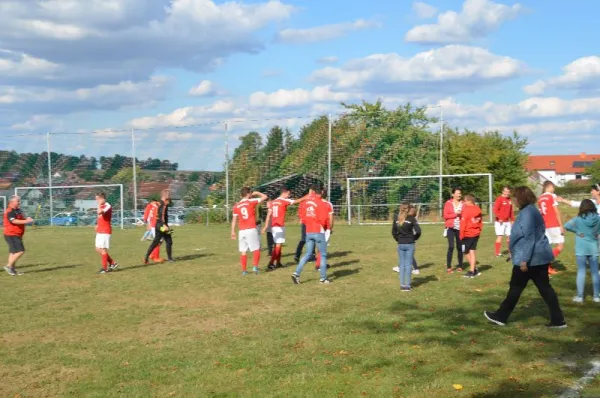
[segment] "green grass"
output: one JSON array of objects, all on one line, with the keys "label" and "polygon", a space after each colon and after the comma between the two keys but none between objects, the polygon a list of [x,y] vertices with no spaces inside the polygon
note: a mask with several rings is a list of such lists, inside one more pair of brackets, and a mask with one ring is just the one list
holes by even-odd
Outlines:
[{"label": "green grass", "polygon": [[[20,264],[24,277],[2,276],[0,294],[2,309],[0,360],[0,397],[84,396],[88,397],[249,396],[313,397],[396,396],[437,397],[449,394],[468,397],[519,396],[555,396],[584,374],[592,358],[600,358],[600,307],[590,302],[577,306],[570,301],[576,290],[572,235],[568,237],[566,252],[561,256],[564,272],[552,279],[570,327],[562,331],[546,331],[547,310],[533,285],[527,289],[508,326],[502,329],[486,323],[481,312],[496,309],[506,293],[511,268],[504,260],[493,258],[492,228],[487,225],[479,248],[482,277],[471,280],[445,273],[445,243],[440,226],[426,226],[416,254],[423,269],[412,293],[400,293],[397,275],[391,269],[397,258],[389,227],[348,227],[339,225],[330,246],[333,285],[321,286],[312,265],[304,270],[301,286],[291,284],[291,269],[240,277],[236,242],[229,239],[227,226],[192,226],[178,228],[174,236],[176,257],[185,258],[174,264],[143,266],[139,263],[148,244],[139,242],[142,230],[115,231],[112,254],[121,262],[120,272],[98,276],[99,260],[93,249],[94,233],[91,229],[66,228],[29,230],[26,237],[27,253]],[[293,262],[290,254],[298,239],[298,227],[291,227],[284,258],[289,265]],[[600,396],[600,381],[597,377],[585,390],[585,396]],[[463,390],[455,391],[454,384],[463,385]]]}]

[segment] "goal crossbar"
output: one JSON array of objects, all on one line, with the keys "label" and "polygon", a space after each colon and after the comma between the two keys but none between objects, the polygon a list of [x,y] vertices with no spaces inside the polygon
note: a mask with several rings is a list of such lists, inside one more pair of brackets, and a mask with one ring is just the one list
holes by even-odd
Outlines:
[{"label": "goal crossbar", "polygon": [[[120,225],[121,229],[124,229],[124,207],[123,184],[97,184],[93,185],[77,185],[61,186],[39,187],[34,186],[26,187],[15,187],[14,191],[17,196],[19,190],[49,190],[51,197],[53,189],[73,189],[96,188],[103,188],[112,187],[119,188],[120,192]],[[53,226],[53,215],[52,200],[50,200],[50,225]]]},{"label": "goal crossbar", "polygon": [[[360,206],[362,205],[352,205],[351,192],[351,182],[354,181],[379,180],[404,180],[424,178],[439,179],[440,183],[439,190],[439,200],[440,212],[443,211],[442,205],[443,189],[442,179],[447,178],[474,177],[487,177],[488,181],[489,223],[493,223],[493,175],[490,173],[474,173],[472,174],[448,174],[428,175],[406,176],[386,176],[364,177],[347,177],[346,181],[347,197],[347,219],[348,225],[352,225],[352,207]],[[374,207],[378,205],[370,205]]]}]

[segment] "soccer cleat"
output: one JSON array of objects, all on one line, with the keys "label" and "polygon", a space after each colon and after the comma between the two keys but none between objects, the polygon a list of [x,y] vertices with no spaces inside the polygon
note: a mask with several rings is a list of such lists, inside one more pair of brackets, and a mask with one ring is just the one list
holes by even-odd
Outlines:
[{"label": "soccer cleat", "polygon": [[253,266],[253,271],[255,274],[259,274],[259,268],[257,266]]},{"label": "soccer cleat", "polygon": [[547,328],[552,329],[562,329],[567,328],[567,324],[563,321],[559,323],[552,323],[545,325]]},{"label": "soccer cleat", "polygon": [[410,292],[412,289],[408,286],[401,286],[401,291],[404,292]]},{"label": "soccer cleat", "polygon": [[396,266],[392,268],[393,271],[399,273],[400,271],[398,266]]},{"label": "soccer cleat", "polygon": [[575,296],[573,299],[573,302],[578,303],[582,303],[584,302],[584,298],[579,296]]},{"label": "soccer cleat", "polygon": [[416,275],[420,275],[420,270],[418,269],[413,269],[412,272],[412,274]]},{"label": "soccer cleat", "polygon": [[475,272],[469,271],[467,273],[463,275],[466,278],[474,278],[476,276]]},{"label": "soccer cleat", "polygon": [[503,322],[497,318],[496,314],[491,312],[485,311],[484,312],[484,316],[491,322],[497,325],[501,326],[505,326],[506,324],[507,323]]},{"label": "soccer cleat", "polygon": [[109,267],[108,269],[104,270],[106,269],[100,269],[100,271],[98,271],[98,274],[106,274],[111,272],[112,271]]},{"label": "soccer cleat", "polygon": [[291,277],[294,284],[300,284],[300,276],[296,274],[292,274],[292,276]]},{"label": "soccer cleat", "polygon": [[6,266],[4,266],[4,270],[10,275],[12,276],[16,276],[17,274],[16,270],[13,268]]},{"label": "soccer cleat", "polygon": [[248,275],[248,272],[247,271],[243,271],[242,274],[242,276],[244,276]]},{"label": "soccer cleat", "polygon": [[167,261],[168,262],[172,263],[175,262],[175,259],[171,258],[168,258]]},{"label": "soccer cleat", "polygon": [[321,284],[331,284],[332,282],[331,280],[327,279],[322,279],[318,282]]},{"label": "soccer cleat", "polygon": [[285,265],[284,265],[280,262],[275,264],[275,268],[285,268]]},{"label": "soccer cleat", "polygon": [[109,266],[109,268],[112,270],[116,270],[114,269],[118,268],[118,262],[114,262],[114,263]]}]

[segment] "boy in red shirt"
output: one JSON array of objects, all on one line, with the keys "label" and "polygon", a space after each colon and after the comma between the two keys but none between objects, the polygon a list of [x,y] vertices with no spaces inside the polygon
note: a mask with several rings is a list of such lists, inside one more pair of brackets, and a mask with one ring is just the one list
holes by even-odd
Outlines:
[{"label": "boy in red shirt", "polygon": [[102,259],[102,269],[98,272],[101,274],[111,272],[118,267],[118,263],[113,260],[108,253],[112,231],[112,208],[110,204],[106,202],[106,198],[105,193],[101,192],[96,194],[96,200],[98,204],[97,213],[98,214],[96,232],[96,250]]},{"label": "boy in red shirt", "polygon": [[[236,240],[235,226],[239,218],[239,241],[240,261],[242,269],[242,275],[247,275],[247,251],[253,252],[253,270],[257,275],[259,271],[258,267],[260,260],[260,238],[256,222],[256,208],[259,203],[268,199],[266,195],[256,191],[253,193],[249,187],[244,187],[241,191],[242,200],[233,206],[233,216],[231,228],[231,239]],[[252,197],[257,195],[257,199]]]},{"label": "boy in red shirt", "polygon": [[[327,243],[325,235],[325,231],[330,229],[329,222],[329,206],[320,198],[321,188],[319,185],[312,185],[307,199],[300,215],[303,222],[306,226],[306,232],[307,252],[300,261],[295,272],[292,276],[293,284],[300,284],[300,275],[305,265],[308,261],[315,246],[317,246],[321,256],[321,260],[323,264],[327,264]],[[323,265],[320,269],[320,283],[325,284],[330,284],[331,282],[327,277],[327,267]]]},{"label": "boy in red shirt", "polygon": [[510,196],[511,192],[510,187],[506,186],[502,188],[502,194],[496,199],[493,210],[495,215],[495,232],[497,238],[495,244],[495,254],[497,258],[503,255],[501,253],[502,239],[505,235],[506,237],[507,248],[510,244],[511,227],[514,220],[514,215],[512,201]]},{"label": "boy in red shirt", "polygon": [[[559,209],[557,197],[554,193],[555,189],[555,185],[550,181],[546,181],[543,185],[544,193],[538,197],[538,205],[543,218],[546,230],[546,235],[551,245],[556,245],[553,249],[553,254],[555,258],[564,250],[564,236],[565,234]],[[551,275],[559,273],[550,265],[547,272]]]},{"label": "boy in red shirt", "polygon": [[5,210],[3,218],[4,230],[4,236],[9,248],[9,253],[8,262],[4,269],[10,276],[23,275],[16,270],[16,264],[19,258],[24,254],[25,250],[22,239],[25,232],[25,225],[32,223],[33,219],[30,217],[25,217],[20,208],[21,201],[19,196],[11,196],[8,207]]},{"label": "boy in red shirt", "polygon": [[462,211],[460,226],[460,239],[462,243],[462,248],[470,265],[470,269],[464,276],[468,278],[473,278],[482,274],[476,267],[476,254],[477,244],[483,227],[482,212],[479,206],[475,205],[475,197],[469,194],[465,198],[465,204]]}]

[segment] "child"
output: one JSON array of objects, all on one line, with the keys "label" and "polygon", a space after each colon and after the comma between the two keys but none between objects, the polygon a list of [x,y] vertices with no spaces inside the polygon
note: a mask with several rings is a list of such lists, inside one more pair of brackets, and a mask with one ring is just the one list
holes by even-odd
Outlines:
[{"label": "child", "polygon": [[[544,221],[546,230],[546,235],[551,245],[555,245],[553,249],[553,254],[555,259],[564,249],[564,230],[560,213],[558,206],[558,199],[555,193],[555,185],[550,181],[546,181],[543,185],[544,192],[538,199],[538,205]],[[552,275],[559,273],[551,265],[549,268],[549,274]]]},{"label": "child", "polygon": [[482,212],[479,206],[476,205],[474,196],[469,194],[465,198],[465,204],[463,208],[460,226],[460,239],[462,243],[462,248],[470,265],[470,270],[463,276],[469,278],[473,278],[482,274],[476,267],[476,254],[477,244],[483,227],[482,216]]},{"label": "child", "polygon": [[592,277],[593,291],[593,301],[600,304],[600,277],[598,273],[598,240],[600,232],[600,216],[598,216],[595,204],[589,198],[581,202],[578,216],[570,220],[565,226],[565,230],[576,233],[576,257],[578,269],[576,282],[577,286],[577,296],[572,300],[577,303],[583,303],[584,299],[584,291],[586,275],[586,267],[588,263],[589,265]]},{"label": "child", "polygon": [[415,248],[415,242],[420,238],[421,230],[418,222],[415,217],[409,214],[410,207],[406,204],[402,204],[399,209],[398,217],[392,228],[392,235],[398,244],[397,249],[399,260],[399,275],[401,291],[406,292],[411,291],[411,274]]},{"label": "child", "polygon": [[[417,261],[416,262],[416,258],[413,254],[412,265],[412,274],[417,275],[421,274],[420,273],[420,272]],[[412,206],[410,206],[408,213],[409,216],[413,216],[416,220],[417,211],[416,207]],[[396,266],[392,268],[394,272],[400,272],[400,266]],[[416,242],[415,244],[415,252],[416,250]],[[416,235],[416,231],[412,231],[415,233]]]}]

